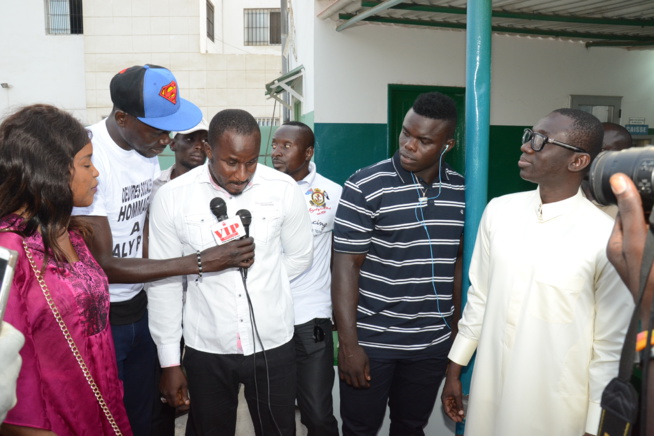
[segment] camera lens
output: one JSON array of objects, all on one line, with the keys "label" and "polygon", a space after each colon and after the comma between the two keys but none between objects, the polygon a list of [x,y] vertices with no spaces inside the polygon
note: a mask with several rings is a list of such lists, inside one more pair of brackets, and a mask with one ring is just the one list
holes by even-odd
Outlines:
[{"label": "camera lens", "polygon": [[653,184],[654,180],[654,145],[644,147],[635,147],[619,151],[607,151],[600,153],[592,163],[589,176],[589,183],[591,191],[597,202],[603,205],[617,204],[617,201],[611,189],[609,182],[610,176],[616,173],[623,173],[630,177],[640,192],[645,212],[651,211],[654,200]]}]

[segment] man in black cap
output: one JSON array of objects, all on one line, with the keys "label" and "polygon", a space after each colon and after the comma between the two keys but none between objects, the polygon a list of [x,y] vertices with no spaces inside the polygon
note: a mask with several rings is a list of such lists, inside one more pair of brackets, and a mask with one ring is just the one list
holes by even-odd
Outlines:
[{"label": "man in black cap", "polygon": [[111,302],[110,318],[120,377],[123,381],[125,393],[124,399],[131,425],[136,436],[149,436],[154,399],[155,382],[156,349],[148,330],[147,299],[143,283],[164,277],[197,273],[199,269],[208,272],[224,266],[227,251],[241,253],[254,252],[251,238],[207,250],[196,255],[164,260],[147,260],[147,243],[143,232],[154,180],[161,174],[157,157],[171,141],[170,131],[183,131],[197,125],[202,120],[202,112],[198,107],[181,97],[176,79],[168,69],[153,65],[129,67],[115,75],[110,84],[111,98],[114,106],[108,118],[89,127],[94,148],[93,163],[100,173],[98,190],[91,207],[74,209],[73,214],[82,216],[83,221],[93,230],[87,239],[87,244],[109,278]]}]

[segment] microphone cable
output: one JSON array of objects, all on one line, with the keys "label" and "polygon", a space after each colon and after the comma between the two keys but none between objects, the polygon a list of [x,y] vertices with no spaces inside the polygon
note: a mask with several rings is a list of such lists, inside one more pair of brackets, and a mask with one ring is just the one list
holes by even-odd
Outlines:
[{"label": "microphone cable", "polygon": [[278,434],[282,436],[282,433],[275,419],[271,406],[270,382],[269,367],[263,343],[258,330],[252,303],[246,283],[246,277],[247,273],[245,268],[240,268],[241,275],[250,313],[250,322],[252,331],[255,338],[253,345],[253,370],[255,390],[255,395],[257,399],[257,412],[262,432],[263,432],[264,428],[261,416],[259,402],[259,393],[257,380],[256,359],[256,345],[258,340],[262,350],[266,374],[267,388],[267,399],[268,409],[272,421]]}]

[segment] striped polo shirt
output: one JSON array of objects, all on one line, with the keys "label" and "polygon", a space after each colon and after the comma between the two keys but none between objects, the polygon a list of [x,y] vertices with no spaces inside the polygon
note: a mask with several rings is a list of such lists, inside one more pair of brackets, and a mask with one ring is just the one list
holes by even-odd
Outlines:
[{"label": "striped polo shirt", "polygon": [[398,152],[393,157],[358,171],[346,181],[336,215],[334,233],[334,250],[341,253],[367,254],[360,273],[357,318],[359,344],[365,348],[369,357],[376,358],[430,357],[446,355],[451,343],[450,326],[454,308],[452,300],[454,271],[459,242],[463,232],[465,204],[465,191],[464,178],[445,163],[441,171],[441,182],[437,178],[430,187],[401,166]]}]

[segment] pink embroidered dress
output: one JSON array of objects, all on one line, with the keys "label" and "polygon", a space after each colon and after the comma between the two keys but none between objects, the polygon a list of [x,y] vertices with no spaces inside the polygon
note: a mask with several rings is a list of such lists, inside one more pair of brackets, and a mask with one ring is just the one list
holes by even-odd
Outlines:
[{"label": "pink embroidered dress", "polygon": [[[12,232],[0,232],[0,245],[18,251],[19,257],[4,319],[25,335],[25,344],[20,353],[23,361],[17,384],[17,405],[9,411],[5,423],[48,430],[60,435],[114,435],[113,431],[90,388],[49,307],[29,263],[22,244],[23,238]],[[70,238],[79,258],[79,262],[57,265],[51,256],[45,270],[45,281],[56,305],[123,435],[132,435],[123,403],[123,387],[118,375],[114,348],[109,321],[109,301],[108,282],[106,276],[91,254],[80,235],[70,232]],[[25,239],[38,268],[42,266],[44,255],[43,241],[39,233]],[[22,218],[13,215],[0,219],[0,228],[16,228],[22,224]]]}]

